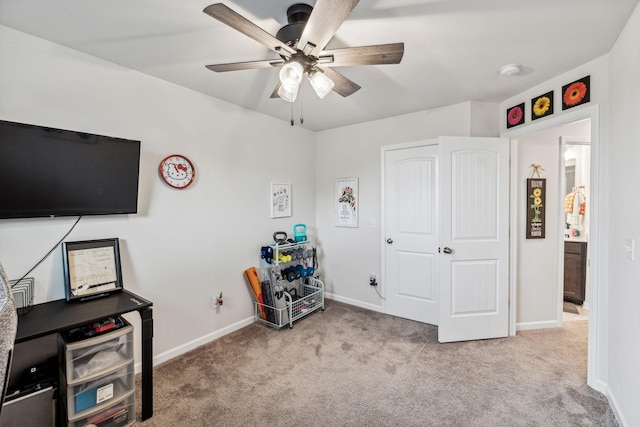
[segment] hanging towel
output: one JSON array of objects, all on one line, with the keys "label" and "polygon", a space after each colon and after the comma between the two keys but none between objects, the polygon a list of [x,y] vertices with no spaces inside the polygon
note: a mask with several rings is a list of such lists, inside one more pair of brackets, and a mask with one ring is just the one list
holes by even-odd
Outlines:
[{"label": "hanging towel", "polygon": [[573,211],[574,198],[576,193],[574,192],[566,195],[564,203],[564,209],[566,213],[572,213]]},{"label": "hanging towel", "polygon": [[586,206],[586,198],[582,192],[578,191],[574,194],[574,195],[572,211],[573,214],[584,215]]},{"label": "hanging towel", "polygon": [[580,191],[576,191],[567,195],[565,198],[564,208],[567,213],[567,223],[571,225],[581,225],[582,220],[582,216],[584,215],[586,207],[586,198],[584,194]]}]

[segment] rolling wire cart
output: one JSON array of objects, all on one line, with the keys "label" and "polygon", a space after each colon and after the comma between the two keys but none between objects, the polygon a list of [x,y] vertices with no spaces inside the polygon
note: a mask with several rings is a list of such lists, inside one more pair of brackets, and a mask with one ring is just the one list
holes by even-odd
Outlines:
[{"label": "rolling wire cart", "polygon": [[279,329],[288,324],[291,329],[295,321],[319,309],[324,310],[324,284],[317,276],[317,263],[316,250],[308,240],[291,243],[279,243],[275,238],[276,244],[261,247],[261,260],[263,276],[262,289],[264,304],[256,301],[254,313],[256,320],[270,327]]}]

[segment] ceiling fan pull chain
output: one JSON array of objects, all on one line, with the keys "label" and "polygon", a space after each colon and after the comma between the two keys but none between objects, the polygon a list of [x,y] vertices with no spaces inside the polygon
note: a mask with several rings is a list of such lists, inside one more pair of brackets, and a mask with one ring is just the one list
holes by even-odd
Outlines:
[{"label": "ceiling fan pull chain", "polygon": [[301,98],[300,103],[300,116],[299,120],[301,125],[302,125],[304,121],[303,116],[303,101]]},{"label": "ceiling fan pull chain", "polygon": [[289,103],[291,104],[291,115],[290,122],[291,126],[294,126],[294,115],[293,102]]}]

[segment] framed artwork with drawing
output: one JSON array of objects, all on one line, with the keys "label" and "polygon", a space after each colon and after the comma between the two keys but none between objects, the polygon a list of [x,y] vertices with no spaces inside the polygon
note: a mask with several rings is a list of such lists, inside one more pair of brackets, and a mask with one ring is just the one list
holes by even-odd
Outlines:
[{"label": "framed artwork with drawing", "polygon": [[109,294],[123,289],[123,285],[120,259],[119,238],[73,242],[64,242],[62,246],[63,264],[66,300],[85,300]]},{"label": "framed artwork with drawing", "polygon": [[287,217],[291,217],[291,184],[285,183],[271,183],[271,218]]},{"label": "framed artwork with drawing", "polygon": [[359,208],[358,191],[358,178],[342,178],[336,180],[335,193],[336,202],[335,221],[335,225],[338,227],[358,227],[358,212]]}]

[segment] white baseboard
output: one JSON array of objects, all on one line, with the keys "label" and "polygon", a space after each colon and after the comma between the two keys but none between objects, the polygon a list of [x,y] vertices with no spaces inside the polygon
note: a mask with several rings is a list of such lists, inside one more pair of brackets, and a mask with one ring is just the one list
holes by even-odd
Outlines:
[{"label": "white baseboard", "polygon": [[519,331],[530,330],[541,329],[558,328],[562,327],[562,324],[554,320],[548,321],[527,322],[517,323],[516,326],[516,330]]},{"label": "white baseboard", "polygon": [[605,395],[606,397],[609,393],[608,392],[608,385],[604,382],[602,380],[596,379],[595,380],[591,382],[587,381],[587,385],[597,391]]},{"label": "white baseboard", "polygon": [[[196,339],[157,355],[153,359],[153,366],[155,366],[181,355],[198,347],[208,343],[233,332],[247,326],[252,324],[255,320],[253,316],[252,316],[236,323]],[[136,363],[135,368],[135,373],[141,373],[141,363]]]},{"label": "white baseboard", "polygon": [[615,397],[607,385],[605,383],[605,391],[603,391],[615,416],[618,423],[621,427],[628,427],[629,425],[624,417],[620,411],[619,412],[617,401]]},{"label": "white baseboard", "polygon": [[334,300],[340,302],[374,311],[383,313],[381,306],[362,302],[362,301],[352,299],[328,293],[325,293],[325,298]]}]

